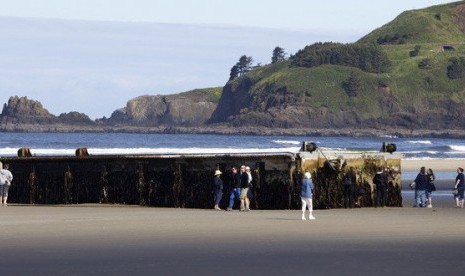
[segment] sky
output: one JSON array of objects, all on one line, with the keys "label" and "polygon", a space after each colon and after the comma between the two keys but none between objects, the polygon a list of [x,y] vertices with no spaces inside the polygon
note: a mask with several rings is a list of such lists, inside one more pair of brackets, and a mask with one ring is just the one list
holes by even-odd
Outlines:
[{"label": "sky", "polygon": [[243,53],[253,57],[256,63],[266,64],[270,62],[272,50],[278,45],[291,54],[306,46],[318,41],[353,42],[374,29],[387,23],[405,10],[416,9],[454,1],[426,0],[351,0],[290,0],[286,1],[266,0],[93,0],[0,0],[0,103],[7,102],[10,96],[23,96],[40,101],[52,114],[74,111],[84,112],[92,118],[109,117],[114,110],[124,107],[127,101],[140,95],[171,94],[204,87],[224,86],[229,76],[229,70]]}]

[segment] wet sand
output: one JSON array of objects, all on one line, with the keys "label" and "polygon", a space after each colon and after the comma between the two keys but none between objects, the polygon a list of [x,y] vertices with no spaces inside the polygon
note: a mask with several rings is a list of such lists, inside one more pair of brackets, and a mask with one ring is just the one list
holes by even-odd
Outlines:
[{"label": "wet sand", "polygon": [[81,205],[77,206],[16,206],[0,207],[0,275],[65,274],[75,275],[86,274],[127,275],[131,274],[182,275],[205,274],[237,275],[241,274],[278,275],[373,275],[461,275],[465,244],[465,209],[447,208],[420,209],[416,208],[373,208],[326,210],[315,210],[316,221],[300,221],[300,211],[252,211],[247,213],[206,210],[150,208],[145,207],[98,205]]},{"label": "wet sand", "polygon": [[418,172],[423,165],[427,168],[431,168],[435,171],[454,172],[460,167],[465,168],[465,160],[461,159],[442,159],[420,160],[409,160],[403,159],[401,162],[402,171],[413,171]]}]

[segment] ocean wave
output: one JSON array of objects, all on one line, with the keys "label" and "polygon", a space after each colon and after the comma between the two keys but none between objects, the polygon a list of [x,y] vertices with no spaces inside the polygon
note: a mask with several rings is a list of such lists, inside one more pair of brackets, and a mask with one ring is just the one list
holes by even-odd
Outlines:
[{"label": "ocean wave", "polygon": [[299,141],[287,140],[274,140],[271,142],[279,144],[285,144],[300,145],[303,143]]},{"label": "ocean wave", "polygon": [[[268,153],[297,153],[300,149],[300,147],[286,147],[282,148],[209,148],[88,148],[89,155],[131,155],[154,154],[225,154]],[[75,149],[31,149],[32,156],[75,156]],[[17,156],[17,148],[0,148],[0,156]]]},{"label": "ocean wave", "polygon": [[465,152],[465,146],[463,145],[452,145],[448,146],[451,147],[449,148],[457,152]]},{"label": "ocean wave", "polygon": [[428,145],[432,144],[432,142],[428,140],[413,140],[411,141],[406,141],[406,143],[415,144],[423,144]]}]

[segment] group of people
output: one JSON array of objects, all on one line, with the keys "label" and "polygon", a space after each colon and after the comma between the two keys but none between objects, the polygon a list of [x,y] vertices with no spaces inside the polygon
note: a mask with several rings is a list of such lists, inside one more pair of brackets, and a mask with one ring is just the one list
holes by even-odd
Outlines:
[{"label": "group of people", "polygon": [[0,199],[2,206],[7,206],[8,194],[9,189],[11,185],[13,179],[13,175],[12,174],[8,169],[9,169],[8,164],[5,164],[4,168],[3,165],[0,161]]},{"label": "group of people", "polygon": [[[411,188],[415,190],[415,198],[414,207],[423,207],[432,208],[432,192],[436,190],[434,182],[436,178],[434,173],[432,169],[425,170],[427,169],[425,167],[421,167],[419,173],[415,179],[410,185]],[[455,189],[453,193],[455,198],[457,208],[464,208],[465,179],[464,172],[463,168],[459,167],[456,171],[457,173],[453,189]]]},{"label": "group of people", "polygon": [[[231,189],[227,211],[232,211],[235,201],[236,200],[240,200],[240,211],[250,211],[250,200],[251,194],[250,190],[252,186],[253,177],[252,176],[250,167],[243,165],[240,168],[239,173],[236,167],[232,167],[230,177]],[[216,170],[215,172],[213,192],[214,194],[214,210],[222,210],[219,206],[221,200],[223,195],[223,180],[219,177],[223,174],[220,170]]]},{"label": "group of people", "polygon": [[410,185],[411,188],[415,190],[415,199],[413,207],[423,207],[432,208],[432,192],[436,190],[434,182],[436,178],[434,172],[430,167],[427,171],[425,167],[421,167],[419,172],[415,179]]}]

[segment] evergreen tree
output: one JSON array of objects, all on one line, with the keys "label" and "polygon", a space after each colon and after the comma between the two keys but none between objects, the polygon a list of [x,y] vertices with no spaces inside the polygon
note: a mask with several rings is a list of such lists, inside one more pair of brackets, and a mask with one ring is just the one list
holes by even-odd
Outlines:
[{"label": "evergreen tree", "polygon": [[245,55],[242,55],[239,60],[231,69],[230,73],[230,77],[229,79],[230,81],[244,74],[250,70],[252,66],[253,58]]},{"label": "evergreen tree", "polygon": [[272,64],[279,62],[285,61],[286,59],[286,52],[285,54],[284,49],[278,46],[273,50],[272,60]]},{"label": "evergreen tree", "polygon": [[235,65],[231,68],[229,81],[233,80],[239,76],[239,69],[237,65]]},{"label": "evergreen tree", "polygon": [[360,91],[361,85],[361,81],[360,77],[356,75],[356,73],[352,71],[350,75],[342,84],[343,89],[345,90],[349,97],[353,97],[357,96],[359,89]]}]

